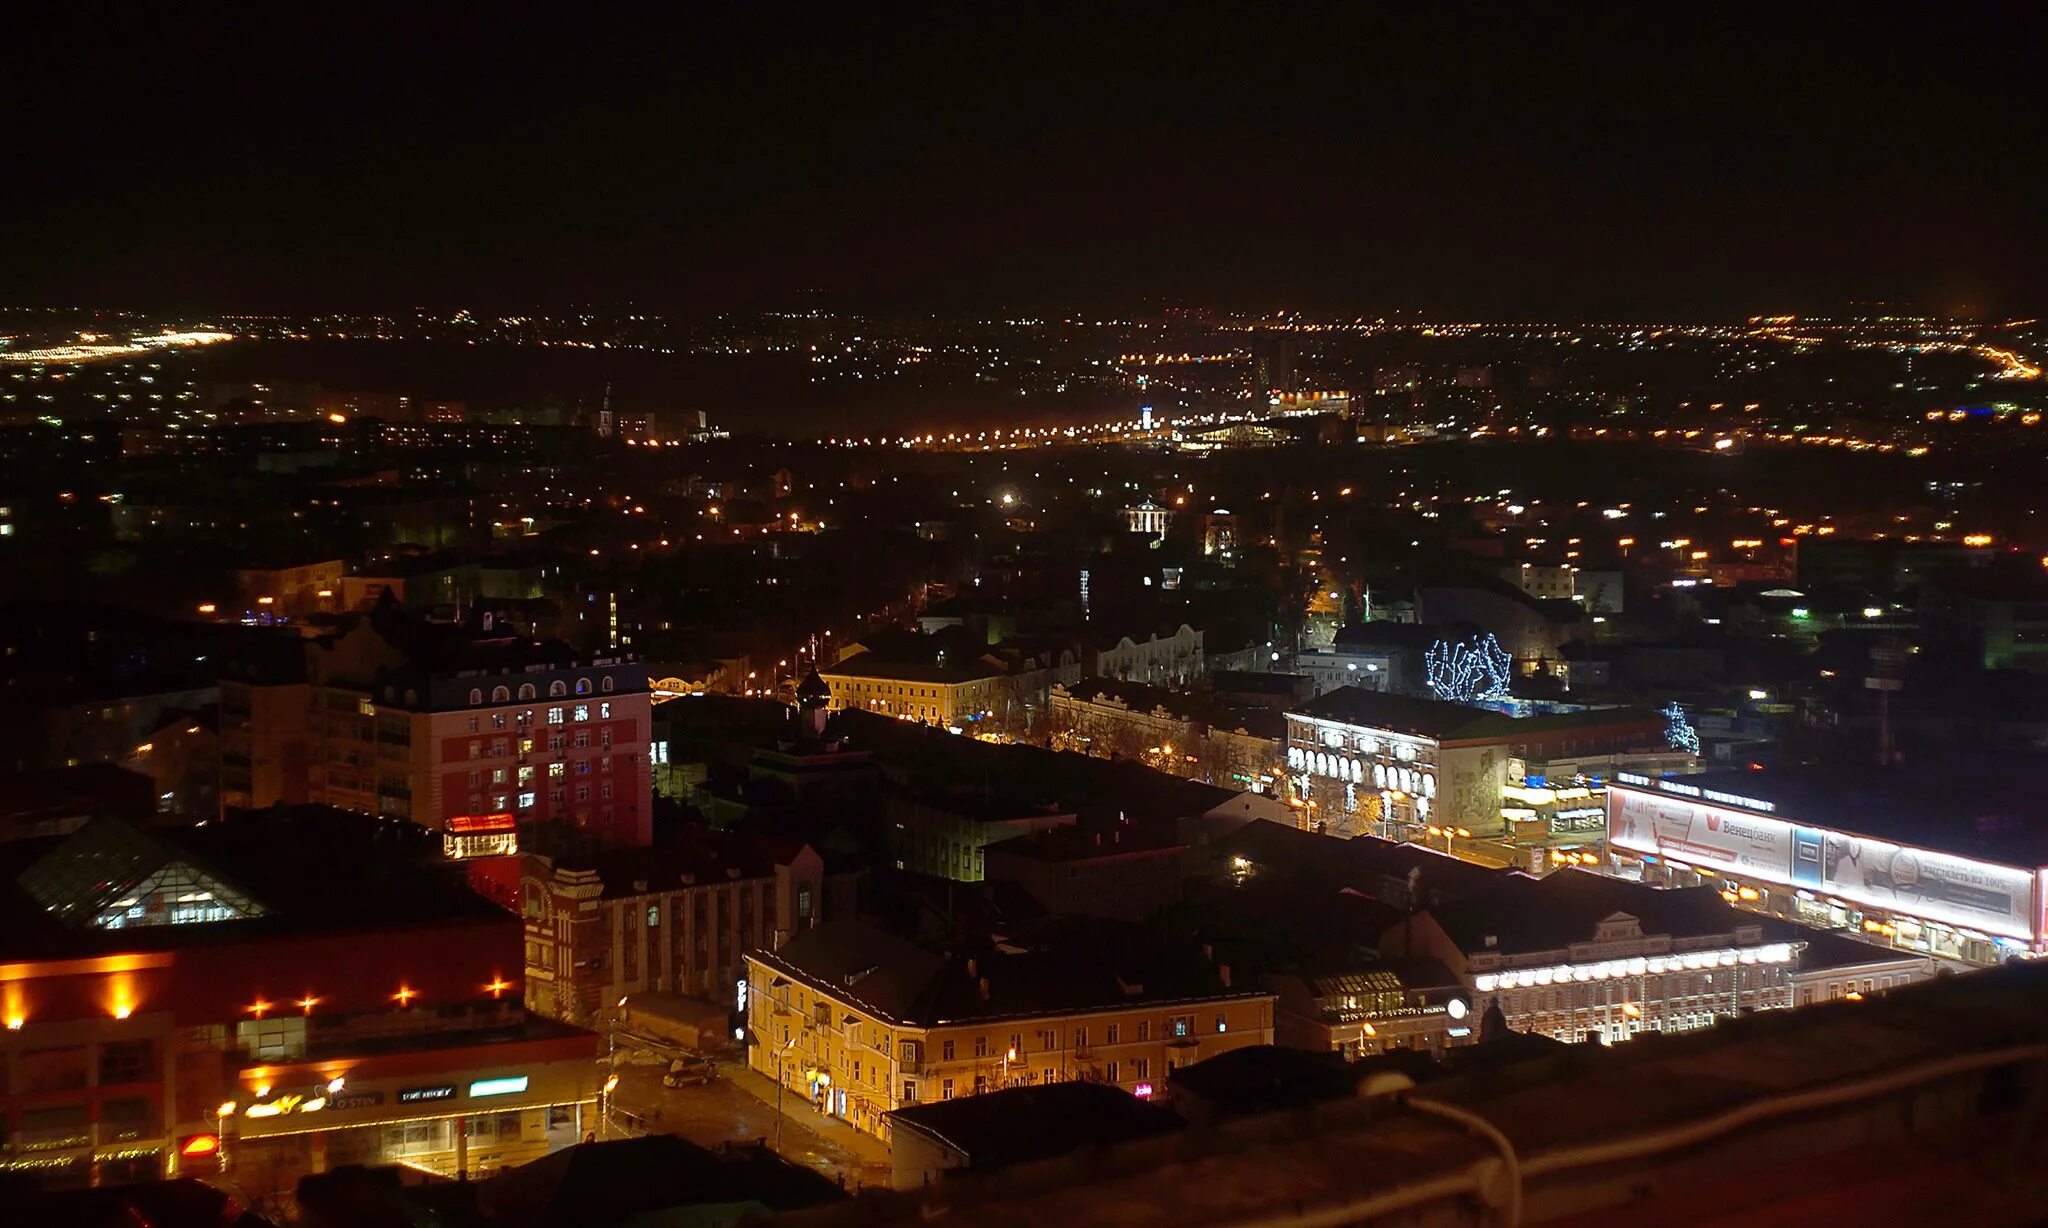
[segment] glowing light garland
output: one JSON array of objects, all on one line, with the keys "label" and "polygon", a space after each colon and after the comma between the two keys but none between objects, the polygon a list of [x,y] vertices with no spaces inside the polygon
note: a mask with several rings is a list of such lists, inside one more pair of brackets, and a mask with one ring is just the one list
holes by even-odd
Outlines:
[{"label": "glowing light garland", "polygon": [[1508,698],[1513,661],[1499,645],[1494,635],[1487,633],[1466,642],[1456,643],[1438,639],[1425,653],[1428,686],[1438,698],[1455,702],[1489,701]]},{"label": "glowing light garland", "polygon": [[1689,723],[1681,706],[1675,700],[1660,713],[1668,719],[1665,738],[1670,748],[1694,755],[1699,755],[1701,744],[1698,732]]}]

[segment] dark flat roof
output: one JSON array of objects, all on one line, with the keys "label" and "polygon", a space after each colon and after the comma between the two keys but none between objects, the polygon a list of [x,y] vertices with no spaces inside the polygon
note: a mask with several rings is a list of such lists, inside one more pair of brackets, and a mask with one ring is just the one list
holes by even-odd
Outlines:
[{"label": "dark flat roof", "polygon": [[1168,1133],[1182,1128],[1183,1122],[1174,1112],[1107,1085],[1080,1081],[1013,1088],[899,1109],[889,1114],[898,1129],[913,1129],[963,1153],[973,1168],[1061,1156],[1083,1147],[1108,1145]]},{"label": "dark flat roof", "polygon": [[1430,909],[1432,917],[1456,945],[1468,954],[1490,951],[1511,955],[1558,950],[1593,940],[1600,923],[1619,913],[1637,917],[1645,936],[1701,937],[1761,926],[1759,918],[1731,907],[1712,887],[1665,889],[1568,868],[1539,879],[1517,875],[1504,877],[1494,890]]},{"label": "dark flat roof", "polygon": [[1420,698],[1347,686],[1318,697],[1294,711],[1299,715],[1448,741],[1495,739],[1499,740],[1569,729],[1590,729],[1644,725],[1662,726],[1662,716],[1641,708],[1599,708],[1576,712],[1516,717],[1499,712],[1441,700]]}]

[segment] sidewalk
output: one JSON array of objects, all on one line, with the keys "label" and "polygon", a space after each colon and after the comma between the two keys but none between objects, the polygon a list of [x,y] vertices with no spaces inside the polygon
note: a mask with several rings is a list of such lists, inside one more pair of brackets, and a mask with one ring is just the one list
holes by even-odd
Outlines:
[{"label": "sidewalk", "polygon": [[[886,1170],[893,1166],[891,1151],[887,1144],[837,1118],[818,1112],[801,1092],[785,1088],[782,1094],[782,1113],[788,1120],[843,1148],[864,1162]],[[732,1084],[760,1100],[772,1110],[777,1101],[777,1085],[773,1080],[743,1065],[721,1070]]]}]

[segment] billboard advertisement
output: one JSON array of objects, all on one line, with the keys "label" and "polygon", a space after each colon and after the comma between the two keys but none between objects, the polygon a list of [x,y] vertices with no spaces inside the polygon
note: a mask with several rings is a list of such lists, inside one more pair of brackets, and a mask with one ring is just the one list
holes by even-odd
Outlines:
[{"label": "billboard advertisement", "polygon": [[1613,847],[1672,858],[1707,871],[1801,887],[1849,901],[1998,936],[2033,940],[2034,872],[1783,821],[1686,799],[1616,787],[1609,790],[1608,841]]},{"label": "billboard advertisement", "polygon": [[1609,789],[1609,843],[1617,847],[1671,857],[1705,869],[1718,869],[1784,883],[1793,883],[1793,825],[1781,821],[1678,798]]}]

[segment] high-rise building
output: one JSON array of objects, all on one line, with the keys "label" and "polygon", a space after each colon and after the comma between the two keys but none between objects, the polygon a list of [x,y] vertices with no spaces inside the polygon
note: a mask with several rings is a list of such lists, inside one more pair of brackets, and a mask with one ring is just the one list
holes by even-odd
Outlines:
[{"label": "high-rise building", "polygon": [[307,641],[303,673],[229,679],[223,685],[223,792],[227,805],[251,808],[304,800],[369,814],[403,818],[441,834],[447,855],[457,858],[509,856],[521,850],[636,846],[651,839],[650,706],[644,665],[630,655],[581,657],[564,644],[505,637],[482,639],[415,618],[388,601],[328,638]]},{"label": "high-rise building", "polygon": [[1251,392],[1257,397],[1293,390],[1296,382],[1295,370],[1296,340],[1292,333],[1278,331],[1262,331],[1253,334],[1252,346]]}]

